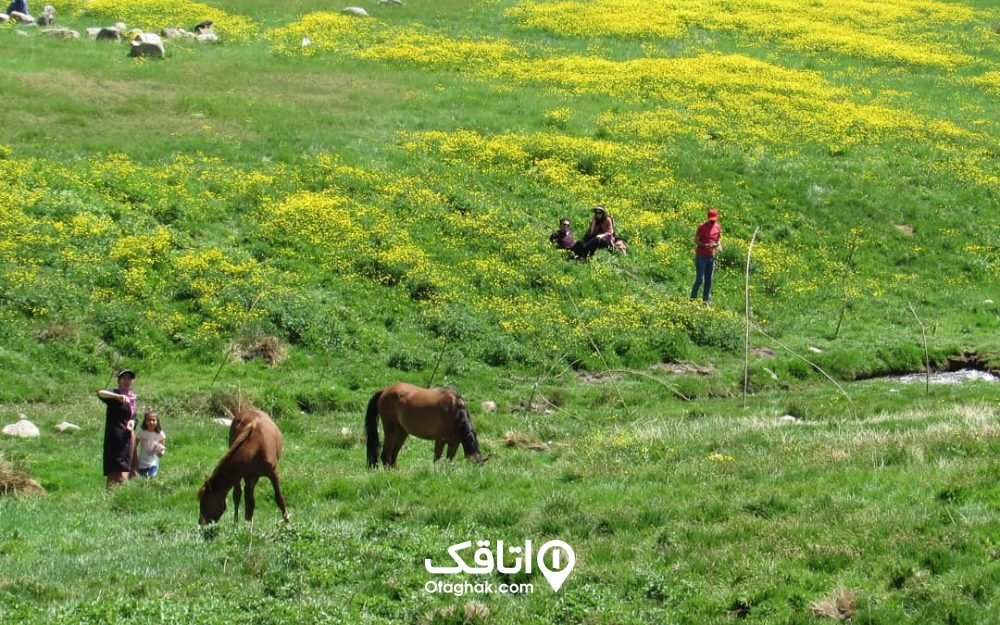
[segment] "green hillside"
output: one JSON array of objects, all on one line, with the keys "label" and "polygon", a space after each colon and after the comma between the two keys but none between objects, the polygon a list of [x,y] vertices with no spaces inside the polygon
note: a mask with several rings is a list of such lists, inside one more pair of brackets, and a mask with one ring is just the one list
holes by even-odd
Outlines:
[{"label": "green hillside", "polygon": [[[198,609],[208,623],[235,609],[256,622],[725,622],[744,617],[772,623],[813,622],[812,604],[843,586],[857,597],[860,622],[984,622],[998,607],[997,390],[987,383],[930,390],[867,379],[924,371],[923,323],[932,368],[1000,369],[1000,9],[990,0],[450,0],[358,1],[371,17],[350,17],[326,1],[72,0],[55,4],[58,25],[84,32],[78,40],[47,36],[37,26],[0,25],[0,421],[24,413],[48,429],[38,444],[0,439],[0,453],[52,491],[46,499],[0,499],[0,616],[63,622],[190,622],[177,611],[208,585]],[[252,401],[275,416],[289,441],[289,493],[296,519],[291,529],[277,528],[267,486],[261,486],[259,553],[245,559],[247,534],[228,527],[208,537],[194,531],[194,493],[223,450],[224,434],[207,420],[235,399]],[[575,539],[583,578],[569,594],[455,603],[420,592],[424,559],[478,530]],[[395,474],[364,473],[361,416],[372,392],[398,380],[451,385],[463,391],[492,460],[484,467],[430,467],[430,443],[411,440]],[[163,412],[174,446],[161,481],[102,493],[97,469],[102,408],[88,395],[124,365],[137,370],[140,401]],[[156,529],[156,558],[167,559],[160,617],[143,615],[146,572],[115,572],[116,544],[99,533],[120,517]],[[129,59],[128,44],[89,40],[84,29],[119,22],[150,32],[193,25],[212,19],[219,43],[167,39],[165,59]],[[574,261],[547,242],[560,217],[570,217],[579,237],[597,204],[606,206],[629,249]],[[710,207],[720,210],[723,235],[711,305],[690,301],[694,231]],[[746,257],[753,234],[748,399],[744,399]],[[50,427],[62,419],[84,423],[80,437],[57,439]],[[61,527],[66,506],[96,512]],[[774,422],[784,414],[806,425],[789,435]],[[86,571],[122,583],[105,595]],[[373,564],[358,580],[340,557]],[[756,537],[759,553],[740,561],[740,544]],[[14,515],[38,515],[35,530],[21,528]],[[210,582],[224,559],[235,577]],[[234,606],[262,591],[262,604]],[[130,526],[130,542],[151,536]],[[394,553],[385,540],[409,541]]]}]

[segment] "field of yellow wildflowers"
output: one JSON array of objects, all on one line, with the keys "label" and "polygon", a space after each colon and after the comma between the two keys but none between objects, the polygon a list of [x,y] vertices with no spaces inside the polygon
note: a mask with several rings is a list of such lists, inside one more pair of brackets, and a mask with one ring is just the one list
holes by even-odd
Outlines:
[{"label": "field of yellow wildflowers", "polygon": [[[69,533],[59,533],[54,560],[83,576],[88,563],[125,590],[104,600],[100,589],[49,570],[69,591],[40,580],[0,497],[0,620],[99,622],[190,622],[177,611],[196,584],[176,582],[195,569],[201,581],[240,559],[234,583],[213,581],[213,597],[244,582],[268,589],[247,608],[208,602],[203,623],[241,609],[256,622],[493,622],[481,609],[507,623],[808,622],[839,585],[858,590],[857,622],[978,622],[997,605],[997,490],[983,485],[996,466],[997,394],[991,387],[921,394],[858,384],[834,393],[819,370],[841,383],[925,369],[917,312],[926,326],[930,366],[1000,369],[1000,11],[991,0],[408,0],[403,5],[359,0],[371,18],[356,18],[321,0],[70,0],[57,6],[58,24],[79,30],[120,21],[148,32],[213,20],[218,45],[169,41],[163,61],[129,59],[124,45],[46,37],[24,25],[0,25],[0,414],[37,410],[42,421],[61,415],[123,364],[138,369],[148,400],[177,415],[180,471],[155,484],[82,499],[105,522],[133,514],[170,539],[156,557],[206,549],[210,560],[178,559],[166,568],[181,590],[163,596],[113,572],[113,544],[93,538],[95,523],[80,520],[95,555],[82,554]],[[290,462],[326,463],[350,477],[292,468],[291,494],[317,516],[292,529],[269,529],[258,556],[170,524],[218,450],[202,418],[234,394],[260,403],[289,427]],[[399,475],[354,477],[358,441],[308,419],[320,415],[349,430],[373,391],[397,380],[454,384],[473,400],[499,399],[504,408],[482,427],[496,449],[509,428],[553,444],[543,459],[511,454],[492,475],[460,467],[436,474],[414,450]],[[573,532],[592,562],[567,595],[453,604],[413,593],[411,565],[439,546],[440,531],[513,530],[534,498],[542,511],[526,517],[539,536]],[[580,237],[596,204],[606,205],[629,249],[577,261],[550,247],[547,236],[565,216]],[[720,209],[723,237],[711,306],[690,302],[694,230],[712,207]],[[54,442],[30,450],[0,446],[72,503],[85,478],[63,476]],[[934,500],[850,537],[844,528],[883,514],[878,486],[900,502],[920,493],[920,479],[933,484]],[[756,230],[750,278],[749,409],[731,399],[743,391],[746,253]],[[763,423],[782,413],[814,423],[789,439]],[[73,441],[68,463],[85,475],[94,442]],[[14,509],[58,524],[56,504],[18,502]],[[469,513],[440,485],[414,485],[435,476],[453,483],[474,502]],[[471,484],[510,490],[496,507]],[[354,564],[377,560],[378,573],[350,581]],[[736,543],[754,536],[760,553],[741,561]],[[335,606],[320,595],[339,584],[352,584]],[[254,345],[278,345],[281,358],[258,358]],[[828,517],[840,529],[809,542]],[[742,411],[738,429],[729,431],[721,415]],[[858,495],[836,490],[841,468]],[[771,461],[794,467],[776,477],[763,469]],[[712,576],[713,557],[726,565],[726,580]]]}]

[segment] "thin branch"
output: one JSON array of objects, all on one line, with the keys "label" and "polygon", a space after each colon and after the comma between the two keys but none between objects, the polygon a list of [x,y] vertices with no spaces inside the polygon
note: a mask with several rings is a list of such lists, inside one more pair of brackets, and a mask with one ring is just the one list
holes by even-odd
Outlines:
[{"label": "thin branch", "polygon": [[836,339],[839,335],[840,330],[844,319],[848,302],[847,284],[847,280],[852,268],[853,258],[857,245],[857,237],[852,235],[848,256],[844,270],[841,276],[841,280],[842,302],[837,324],[833,338]]},{"label": "thin branch", "polygon": [[758,324],[754,324],[754,329],[762,335],[772,341],[783,349],[787,351],[795,357],[805,362],[825,376],[840,392],[845,397],[849,403],[852,402],[851,398],[838,382],[817,364],[800,355],[784,344],[775,338],[766,333]]},{"label": "thin branch", "polygon": [[908,301],[908,305],[909,309],[917,321],[921,331],[925,360],[925,394],[929,396],[930,390],[930,381],[931,371],[925,326],[923,322],[917,314],[911,302]]},{"label": "thin branch", "polygon": [[626,373],[647,378],[663,386],[685,401],[691,401],[691,399],[679,391],[677,387],[646,373],[634,370],[626,369],[610,369],[608,373]]},{"label": "thin branch", "polygon": [[[577,320],[581,322],[581,326],[589,341],[592,347],[595,351],[603,364],[605,372],[609,371],[610,367],[586,326],[582,321],[582,314],[578,307],[576,302],[568,292],[564,286],[561,285],[564,293],[573,306],[577,316]],[[631,414],[631,410],[626,401],[618,385],[612,379],[612,384],[626,412]]]},{"label": "thin branch", "polygon": [[747,396],[749,381],[749,361],[750,339],[750,321],[751,317],[750,300],[750,273],[752,253],[752,248],[759,230],[759,225],[754,231],[747,250],[745,281],[745,342],[743,392],[743,407],[746,408],[747,404]]}]

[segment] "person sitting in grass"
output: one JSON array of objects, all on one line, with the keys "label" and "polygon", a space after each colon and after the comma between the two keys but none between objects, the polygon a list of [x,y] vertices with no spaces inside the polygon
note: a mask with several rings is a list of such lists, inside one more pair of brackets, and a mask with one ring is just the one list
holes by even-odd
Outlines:
[{"label": "person sitting in grass", "polygon": [[573,248],[575,241],[571,228],[571,223],[569,219],[564,217],[559,221],[559,228],[550,235],[549,240],[556,248],[561,249],[570,250]]},{"label": "person sitting in grass", "polygon": [[607,212],[604,206],[599,205],[593,208],[594,217],[590,222],[587,232],[584,238],[574,244],[573,251],[578,258],[585,259],[590,257],[597,249],[606,248],[617,250],[626,254],[626,248],[624,244],[616,239],[614,223],[612,218]]}]

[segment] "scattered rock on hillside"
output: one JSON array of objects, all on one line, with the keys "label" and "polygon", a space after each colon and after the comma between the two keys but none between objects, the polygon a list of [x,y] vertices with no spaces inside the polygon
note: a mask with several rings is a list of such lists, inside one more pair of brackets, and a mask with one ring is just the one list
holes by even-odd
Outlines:
[{"label": "scattered rock on hillside", "polygon": [[35,21],[40,26],[52,26],[55,21],[55,8],[51,5],[45,5],[42,12]]},{"label": "scattered rock on hillside", "polygon": [[0,23],[4,23],[8,22],[10,18],[7,14],[3,13],[0,13]]},{"label": "scattered rock on hillside", "polygon": [[196,37],[195,33],[188,31],[183,28],[167,27],[162,29],[160,33],[162,37],[168,40],[179,39],[193,39]]},{"label": "scattered rock on hillside", "polygon": [[81,428],[77,425],[67,422],[61,422],[54,427],[58,432],[62,433],[79,431]]},{"label": "scattered rock on hillside", "polygon": [[811,352],[816,354],[823,353],[822,349],[815,347],[811,346],[807,349]]},{"label": "scattered rock on hillside", "polygon": [[484,401],[481,405],[482,410],[485,412],[495,412],[497,409],[497,404],[492,401]]},{"label": "scattered rock on hillside", "polygon": [[913,236],[914,230],[912,226],[905,224],[893,224],[893,227],[898,231],[904,234],[909,236]]},{"label": "scattered rock on hillside", "polygon": [[798,423],[799,419],[792,415],[787,415],[787,414],[780,417],[779,421],[783,423]]},{"label": "scattered rock on hillside", "polygon": [[403,0],[379,0],[379,5],[384,5],[403,6]]},{"label": "scattered rock on hillside", "polygon": [[165,58],[165,49],[161,37],[155,33],[140,33],[131,42],[130,57],[140,57]]},{"label": "scattered rock on hillside", "polygon": [[43,35],[54,38],[78,39],[80,36],[80,32],[66,28],[49,28],[41,31]]},{"label": "scattered rock on hillside", "polygon": [[36,438],[40,436],[40,431],[33,423],[29,421],[25,415],[20,414],[17,422],[3,427],[2,432],[5,435],[23,438]]},{"label": "scattered rock on hillside", "polygon": [[548,451],[549,445],[538,441],[530,436],[517,432],[509,431],[505,434],[504,440],[506,447],[528,449],[536,451]]},{"label": "scattered rock on hillside", "polygon": [[774,350],[770,348],[766,347],[756,347],[751,350],[751,354],[757,357],[768,358],[773,357],[776,355]]},{"label": "scattered rock on hillside", "polygon": [[12,11],[9,15],[10,19],[16,22],[26,24],[35,24],[35,18],[27,14],[20,12],[16,11]]},{"label": "scattered rock on hillside", "polygon": [[221,417],[213,419],[214,424],[215,423],[226,427],[230,427],[232,423],[232,419],[224,418]]},{"label": "scattered rock on hillside", "polygon": [[96,41],[107,41],[120,42],[123,38],[123,31],[115,27],[107,27],[105,28],[100,28],[95,36]]},{"label": "scattered rock on hillside", "polygon": [[677,362],[673,363],[659,363],[651,366],[650,369],[662,371],[673,374],[681,375],[688,374],[694,374],[706,376],[716,375],[717,371],[711,366],[699,366],[695,364],[687,362]]},{"label": "scattered rock on hillside", "polygon": [[342,14],[349,15],[357,17],[370,17],[366,10],[364,8],[353,6],[342,8],[341,12]]},{"label": "scattered rock on hillside", "polygon": [[768,373],[770,375],[771,379],[776,381],[779,379],[777,375],[774,371],[767,367],[764,367],[764,371]]},{"label": "scattered rock on hillside", "polygon": [[992,305],[994,304],[994,300],[990,299],[987,299],[983,301],[984,306],[985,305]]}]

